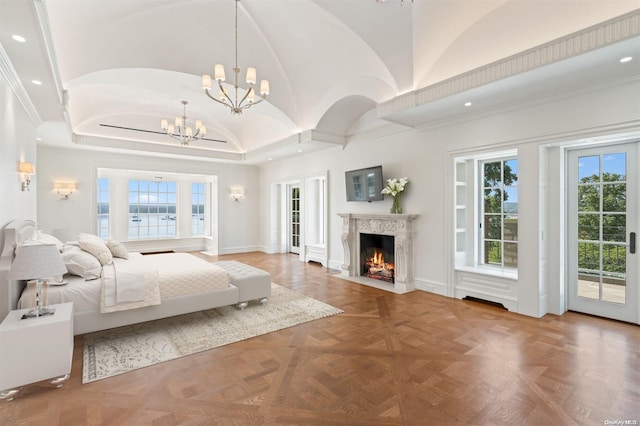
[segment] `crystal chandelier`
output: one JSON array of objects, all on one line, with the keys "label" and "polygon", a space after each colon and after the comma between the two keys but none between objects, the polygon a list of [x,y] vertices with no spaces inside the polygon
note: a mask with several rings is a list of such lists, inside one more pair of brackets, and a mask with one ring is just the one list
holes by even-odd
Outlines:
[{"label": "crystal chandelier", "polygon": [[247,67],[246,82],[249,86],[244,96],[238,101],[238,75],[240,71],[238,67],[238,4],[239,0],[235,0],[235,49],[234,86],[235,91],[233,99],[226,88],[222,84],[225,80],[225,73],[223,65],[217,63],[214,68],[214,78],[217,82],[219,91],[218,97],[213,96],[210,91],[212,82],[211,76],[206,74],[202,76],[202,86],[207,96],[213,100],[229,108],[232,114],[239,115],[243,110],[248,108],[263,101],[269,93],[269,82],[266,80],[262,80],[260,86],[260,97],[257,101],[255,98],[255,90],[253,85],[256,83],[256,69],[251,67]]},{"label": "crystal chandelier", "polygon": [[175,119],[175,124],[168,124],[168,119],[161,119],[161,129],[169,136],[180,141],[181,145],[186,146],[192,141],[202,139],[206,133],[206,127],[202,124],[201,120],[195,120],[195,134],[192,128],[186,124],[187,117],[186,116],[186,106],[188,102],[184,100],[180,102],[183,104],[183,116],[177,116]]}]

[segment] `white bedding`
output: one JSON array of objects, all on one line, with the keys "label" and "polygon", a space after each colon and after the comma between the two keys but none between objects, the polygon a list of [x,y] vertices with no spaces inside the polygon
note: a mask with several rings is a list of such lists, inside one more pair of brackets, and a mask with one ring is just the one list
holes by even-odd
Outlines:
[{"label": "white bedding", "polygon": [[[159,278],[160,298],[164,299],[187,295],[207,293],[217,289],[224,289],[229,287],[229,281],[228,274],[223,269],[187,253],[176,253],[152,255],[142,255],[138,253],[130,253],[130,260],[114,259],[115,262],[125,262],[134,261],[141,262],[145,265],[157,269]],[[68,274],[63,278],[68,284],[57,286],[47,286],[47,304],[70,302],[74,302],[74,312],[93,311],[100,310],[101,288],[101,279],[86,281],[80,277]],[[26,290],[19,301],[18,308],[25,308],[28,295]]]},{"label": "white bedding", "polygon": [[142,256],[136,257],[130,255],[129,260],[115,258],[110,265],[105,265],[102,270],[100,308],[100,313],[109,313],[157,305],[161,303],[158,272],[152,265],[148,265]]}]

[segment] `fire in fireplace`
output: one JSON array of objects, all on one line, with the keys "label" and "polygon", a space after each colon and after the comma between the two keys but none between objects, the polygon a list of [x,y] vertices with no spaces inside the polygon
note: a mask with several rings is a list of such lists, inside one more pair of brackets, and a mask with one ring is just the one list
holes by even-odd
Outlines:
[{"label": "fire in fireplace", "polygon": [[364,234],[360,234],[360,253],[361,275],[362,276],[391,283],[395,283],[394,252],[394,237],[385,235]]}]

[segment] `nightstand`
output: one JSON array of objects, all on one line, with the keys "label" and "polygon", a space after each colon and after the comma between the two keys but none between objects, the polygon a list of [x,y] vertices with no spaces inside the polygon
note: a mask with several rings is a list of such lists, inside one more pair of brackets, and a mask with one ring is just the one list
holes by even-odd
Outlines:
[{"label": "nightstand", "polygon": [[29,309],[11,311],[0,325],[0,392],[0,399],[12,400],[21,386],[52,378],[50,383],[59,388],[70,376],[74,343],[73,328],[73,303],[65,303],[47,306],[56,310],[54,314],[35,318],[21,319]]}]

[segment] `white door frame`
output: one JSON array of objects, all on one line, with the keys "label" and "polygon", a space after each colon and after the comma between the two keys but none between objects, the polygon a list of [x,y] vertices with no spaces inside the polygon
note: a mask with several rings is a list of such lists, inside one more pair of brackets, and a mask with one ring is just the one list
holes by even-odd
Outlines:
[{"label": "white door frame", "polygon": [[[640,221],[638,205],[638,179],[637,168],[640,163],[640,151],[638,142],[603,145],[567,149],[566,182],[567,194],[566,198],[567,206],[566,216],[567,248],[566,252],[567,294],[567,305],[568,309],[635,323],[640,323],[640,292],[638,280],[638,273],[640,269],[640,254],[629,254],[630,232],[637,233],[640,226]],[[577,281],[577,254],[578,226],[577,221],[572,220],[577,213],[578,163],[578,158],[599,155],[603,161],[607,153],[622,152],[627,151],[626,174],[627,190],[626,255],[626,299],[624,304],[610,302],[578,296]]]}]

